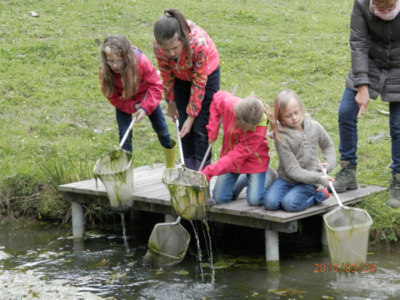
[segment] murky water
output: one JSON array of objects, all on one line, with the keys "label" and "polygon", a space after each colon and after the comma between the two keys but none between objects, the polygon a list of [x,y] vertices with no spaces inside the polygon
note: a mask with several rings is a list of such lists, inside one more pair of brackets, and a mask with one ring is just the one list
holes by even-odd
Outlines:
[{"label": "murky water", "polygon": [[[299,258],[282,258],[280,272],[268,272],[263,267],[264,251],[261,238],[255,242],[240,235],[236,240],[235,235],[220,234],[213,228],[211,234],[213,244],[215,280],[213,284],[212,268],[206,262],[207,251],[203,250],[203,264],[199,266],[197,246],[194,237],[186,258],[179,264],[171,267],[153,268],[143,264],[142,259],[147,250],[147,241],[154,226],[160,219],[147,217],[145,221],[126,222],[126,231],[129,253],[124,242],[120,220],[116,218],[115,225],[98,228],[94,231],[86,227],[86,237],[84,243],[76,243],[70,237],[70,229],[62,228],[52,224],[29,224],[15,223],[0,227],[0,281],[10,272],[35,271],[45,280],[63,279],[74,286],[102,297],[112,299],[160,299],[164,300],[189,299],[351,299],[400,299],[400,258],[398,254],[383,253],[368,255],[369,271],[364,267],[361,271],[353,274],[345,270],[340,274],[333,269],[327,256],[323,254],[316,254]],[[186,222],[185,227],[189,230],[191,224]],[[231,231],[238,227],[226,228]]]}]

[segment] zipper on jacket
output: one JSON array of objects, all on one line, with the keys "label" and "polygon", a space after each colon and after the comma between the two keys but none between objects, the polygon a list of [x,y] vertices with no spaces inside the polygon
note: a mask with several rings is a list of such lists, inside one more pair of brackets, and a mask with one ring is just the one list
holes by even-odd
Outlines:
[{"label": "zipper on jacket", "polygon": [[178,63],[181,57],[182,52],[181,52],[178,57],[176,62],[171,58],[170,58],[175,64],[175,65],[174,69],[178,71],[178,73],[182,73],[179,71]]}]

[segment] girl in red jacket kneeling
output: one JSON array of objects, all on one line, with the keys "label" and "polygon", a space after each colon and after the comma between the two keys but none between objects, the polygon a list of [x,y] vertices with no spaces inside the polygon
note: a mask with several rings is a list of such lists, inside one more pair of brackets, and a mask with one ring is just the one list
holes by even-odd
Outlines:
[{"label": "girl in red jacket kneeling", "polygon": [[[110,35],[105,39],[101,49],[100,58],[101,62],[100,73],[100,78],[102,90],[104,95],[116,109],[116,117],[119,129],[119,136],[121,140],[129,127],[132,120],[132,115],[137,117],[136,122],[141,121],[146,115],[148,116],[161,144],[165,149],[169,149],[173,148],[173,142],[170,137],[167,125],[164,118],[160,104],[162,96],[162,85],[161,80],[149,59],[137,48],[131,45],[126,37],[119,35]],[[132,130],[122,148],[132,153]]]},{"label": "girl in red jacket kneeling", "polygon": [[270,159],[268,142],[266,137],[267,129],[267,125],[273,118],[267,105],[262,102],[257,96],[250,96],[242,100],[225,91],[220,91],[215,94],[211,103],[209,122],[207,126],[209,141],[214,141],[217,139],[219,128],[218,124],[221,117],[223,117],[222,121],[224,133],[220,159],[214,164],[207,166],[202,172],[206,177],[208,181],[214,176],[218,175],[216,183],[213,192],[213,199],[218,203],[227,203],[239,196],[234,193],[234,187],[238,179],[240,174],[245,174],[247,178],[247,200],[249,205],[261,205],[263,202],[265,191],[264,187]]}]

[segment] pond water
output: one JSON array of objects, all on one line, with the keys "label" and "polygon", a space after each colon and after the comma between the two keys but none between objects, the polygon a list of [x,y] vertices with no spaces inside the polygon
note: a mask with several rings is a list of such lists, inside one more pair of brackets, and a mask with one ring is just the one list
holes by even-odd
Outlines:
[{"label": "pond water", "polygon": [[[192,237],[189,250],[184,260],[175,266],[167,267],[153,267],[143,264],[142,260],[148,249],[147,242],[155,224],[162,221],[159,215],[149,214],[142,219],[126,222],[127,246],[124,242],[120,220],[116,217],[114,224],[92,228],[86,227],[85,239],[83,243],[74,242],[71,238],[71,228],[63,227],[49,223],[12,223],[0,227],[0,299],[22,299],[4,293],[8,287],[4,282],[16,273],[21,274],[36,274],[44,283],[56,280],[62,280],[63,285],[71,285],[83,292],[89,292],[105,299],[160,299],[164,300],[189,299],[351,299],[400,299],[400,259],[398,254],[392,253],[368,254],[369,270],[363,267],[361,272],[351,273],[345,270],[340,274],[333,269],[327,255],[316,251],[311,246],[309,251],[299,251],[297,244],[290,243],[285,252],[293,255],[282,255],[279,271],[272,272],[265,269],[262,230],[229,226],[222,228],[211,226],[212,230],[214,277],[207,256],[207,249],[202,249],[203,258],[201,265],[198,261],[197,241],[191,231]],[[31,290],[24,299],[39,298]],[[201,239],[203,226],[197,224]],[[192,224],[183,222],[188,232]]]}]

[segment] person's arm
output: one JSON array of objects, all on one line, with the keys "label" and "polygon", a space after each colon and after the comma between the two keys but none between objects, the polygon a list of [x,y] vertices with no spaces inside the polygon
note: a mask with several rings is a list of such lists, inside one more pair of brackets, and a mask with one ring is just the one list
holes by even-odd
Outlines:
[{"label": "person's arm", "polygon": [[240,168],[243,164],[245,160],[249,157],[253,155],[257,156],[256,152],[259,147],[259,145],[263,142],[265,137],[261,134],[257,132],[252,132],[247,134],[245,141],[242,134],[239,142],[234,146],[233,150],[229,151],[226,155],[221,158],[214,164],[207,166],[201,173],[205,174],[208,181],[214,176],[225,174],[231,172],[236,173],[240,173]]},{"label": "person's arm", "polygon": [[370,44],[369,35],[369,31],[361,3],[356,0],[354,3],[350,24],[350,39],[352,72],[354,77],[353,82],[354,86],[358,88],[358,91],[355,99],[359,107],[359,112],[357,117],[360,117],[363,111],[368,109],[370,100],[368,88],[370,81],[368,76],[369,68],[369,50]]},{"label": "person's arm", "polygon": [[161,80],[156,71],[154,67],[146,56],[142,54],[138,66],[141,78],[141,85],[146,85],[147,89],[139,94],[138,93],[134,96],[135,100],[140,102],[140,107],[135,110],[142,109],[148,115],[152,114],[159,104],[161,100],[162,96],[162,85]]},{"label": "person's arm", "polygon": [[316,125],[319,132],[319,139],[318,143],[320,148],[324,163],[326,163],[325,167],[327,171],[327,175],[328,174],[335,168],[336,164],[336,152],[334,144],[330,137],[322,125],[317,122],[316,121]]},{"label": "person's arm", "polygon": [[[205,88],[207,83],[208,77],[208,67],[209,47],[212,47],[207,43],[207,39],[201,39],[201,42],[198,40],[202,37],[196,37],[197,40],[194,41],[193,54],[193,78],[191,88],[191,94],[187,108],[187,114],[196,117],[201,110],[202,106],[202,101],[205,95]],[[201,31],[199,34],[201,35]]]},{"label": "person's arm", "polygon": [[356,96],[355,99],[359,107],[359,111],[357,117],[359,118],[364,110],[367,111],[369,105],[370,99],[368,87],[364,85],[360,85],[359,87],[358,85],[358,91]]},{"label": "person's arm", "polygon": [[193,79],[191,82],[191,94],[188,105],[186,111],[188,114],[188,118],[184,123],[181,130],[180,134],[182,138],[189,133],[197,115],[199,114],[202,106],[202,101],[205,95],[205,89],[208,77],[208,46],[204,39],[204,44],[197,42],[194,47],[193,51],[195,56],[193,64]]},{"label": "person's arm", "polygon": [[[284,139],[282,142],[275,142],[275,146],[278,156],[279,162],[287,176],[291,179],[296,182],[306,183],[315,185],[320,184],[324,186],[328,186],[328,180],[322,177],[320,173],[316,171],[312,171],[304,169],[301,167],[290,146]],[[318,162],[317,159],[315,162],[316,166]],[[284,138],[288,138],[287,136]]]},{"label": "person's arm", "polygon": [[158,66],[159,71],[160,69],[160,75],[162,79],[163,90],[164,92],[164,97],[168,104],[176,102],[175,101],[174,91],[175,79],[175,75],[173,71],[171,69],[169,62],[169,58],[163,53],[162,52],[158,44],[154,41],[153,46],[154,53],[157,60]]},{"label": "person's arm", "polygon": [[214,94],[213,99],[210,106],[210,114],[208,123],[206,126],[206,128],[208,132],[208,136],[209,142],[216,141],[219,133],[219,123],[225,109],[225,107],[230,97],[234,97],[232,95],[225,91],[218,91],[218,92]]}]

